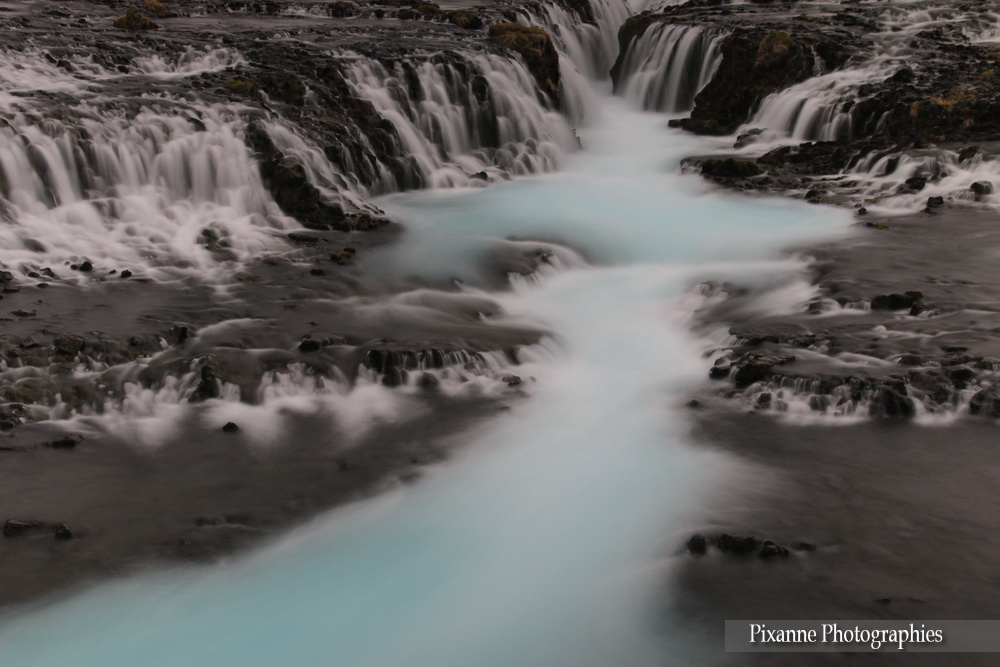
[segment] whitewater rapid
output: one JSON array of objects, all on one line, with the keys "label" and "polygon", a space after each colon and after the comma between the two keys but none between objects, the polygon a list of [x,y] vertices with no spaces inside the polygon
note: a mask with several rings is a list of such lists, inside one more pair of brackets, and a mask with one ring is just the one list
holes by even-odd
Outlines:
[{"label": "whitewater rapid", "polygon": [[[700,140],[667,130],[663,116],[635,111],[626,101],[601,95],[600,122],[582,133],[584,148],[557,174],[529,177],[484,189],[416,192],[384,198],[379,204],[408,229],[396,246],[370,259],[371,268],[435,278],[459,276],[470,293],[479,293],[481,258],[510,239],[548,242],[555,250],[550,264],[531,277],[514,277],[509,288],[489,293],[505,309],[496,320],[533,322],[554,332],[552,337],[519,353],[530,397],[464,436],[464,452],[416,484],[331,512],[254,552],[225,562],[142,574],[83,590],[66,600],[16,612],[0,625],[0,663],[7,665],[291,665],[386,666],[690,664],[701,648],[671,629],[668,600],[670,563],[687,530],[697,522],[699,503],[732,466],[726,459],[690,445],[680,403],[704,379],[709,362],[689,325],[705,298],[696,287],[706,279],[738,281],[741,285],[788,285],[801,280],[802,263],[776,255],[785,245],[840,236],[850,223],[842,212],[790,202],[723,195],[677,169],[680,158],[704,148]],[[776,309],[800,309],[799,292],[785,290]]]}]

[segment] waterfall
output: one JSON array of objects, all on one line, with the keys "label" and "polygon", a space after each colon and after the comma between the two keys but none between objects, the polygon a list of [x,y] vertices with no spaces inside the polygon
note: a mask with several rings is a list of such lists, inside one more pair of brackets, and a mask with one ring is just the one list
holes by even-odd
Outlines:
[{"label": "waterfall", "polygon": [[715,33],[696,27],[654,23],[637,39],[630,43],[625,54],[616,89],[640,104],[643,109],[675,113],[691,110],[695,97],[710,80],[721,62],[721,46],[726,34]]},{"label": "waterfall", "polygon": [[243,139],[243,121],[233,112],[219,107],[199,106],[163,111],[149,105],[131,117],[111,116],[97,108],[84,106],[70,111],[61,118],[17,115],[0,130],[0,202],[6,223],[0,230],[0,263],[27,273],[49,266],[61,273],[64,265],[91,260],[96,270],[136,269],[158,280],[190,275],[209,280],[222,279],[227,263],[249,261],[261,252],[283,247],[274,237],[274,231],[295,226],[275,208],[262,185],[258,169]]},{"label": "waterfall", "polygon": [[[399,61],[386,64],[360,56],[346,68],[347,81],[357,96],[370,101],[381,116],[393,124],[421,185],[432,187],[452,187],[555,169],[562,153],[573,150],[576,142],[572,131],[561,114],[546,107],[536,92],[537,86],[531,74],[521,62],[494,55],[466,55],[460,64],[440,58]],[[396,188],[385,178],[377,191],[387,192]]]},{"label": "waterfall", "polygon": [[829,141],[853,138],[854,127],[850,111],[852,102],[858,98],[858,88],[863,84],[888,77],[892,72],[882,64],[860,68],[836,71],[811,78],[770,95],[764,99],[759,108],[743,129],[764,128],[778,132],[798,141]]},{"label": "waterfall", "polygon": [[1000,182],[1000,155],[975,153],[967,157],[948,149],[912,149],[901,154],[896,152],[876,152],[863,157],[843,176],[857,183],[856,192],[864,197],[866,207],[873,213],[893,215],[918,212],[925,208],[929,197],[940,197],[965,203],[995,206],[1000,200],[997,193]]}]

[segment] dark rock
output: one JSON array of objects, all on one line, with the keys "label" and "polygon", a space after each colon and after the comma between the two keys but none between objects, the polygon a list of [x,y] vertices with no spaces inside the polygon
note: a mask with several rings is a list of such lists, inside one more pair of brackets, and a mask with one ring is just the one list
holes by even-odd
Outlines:
[{"label": "dark rock", "polygon": [[943,197],[939,196],[933,196],[928,198],[926,205],[927,209],[935,209],[944,206],[944,201]]},{"label": "dark rock", "polygon": [[744,179],[759,175],[763,172],[754,161],[747,160],[739,160],[731,158],[718,159],[712,158],[701,162],[702,175],[716,179],[723,178]]},{"label": "dark rock", "polygon": [[54,342],[55,349],[58,354],[69,356],[75,356],[83,349],[85,342],[83,338],[77,335],[64,333],[59,335]]},{"label": "dark rock", "polygon": [[240,427],[233,422],[228,422],[220,429],[225,433],[236,433],[240,431]]},{"label": "dark rock", "polygon": [[509,386],[512,387],[521,385],[523,381],[520,376],[514,375],[505,375],[500,379],[504,382]]},{"label": "dark rock", "polygon": [[418,379],[418,386],[430,389],[439,386],[440,382],[438,378],[433,373],[423,372]]},{"label": "dark rock", "polygon": [[302,233],[293,232],[286,234],[286,238],[295,243],[307,245],[314,245],[321,241],[319,237],[313,235]]},{"label": "dark rock", "polygon": [[559,108],[561,101],[559,89],[560,84],[559,57],[550,37],[544,29],[511,22],[491,25],[489,29],[489,40],[500,46],[510,49],[520,54],[537,82],[540,90],[547,96],[553,108]]},{"label": "dark rock", "polygon": [[803,541],[799,541],[792,543],[791,548],[796,551],[801,551],[812,552],[816,550],[816,546],[811,543]]},{"label": "dark rock", "polygon": [[195,518],[195,525],[201,527],[208,527],[221,526],[227,523],[226,517],[221,515],[214,515],[210,516],[203,516]]},{"label": "dark rock", "polygon": [[896,293],[885,295],[879,295],[873,298],[871,302],[871,308],[877,310],[900,310],[912,308],[913,304],[924,297],[920,291],[908,291],[901,294]]},{"label": "dark rock", "polygon": [[995,419],[1000,419],[1000,396],[994,386],[977,392],[970,401],[969,408],[970,414],[982,416]]},{"label": "dark rock", "polygon": [[768,540],[763,543],[759,556],[762,559],[769,560],[777,558],[789,558],[789,550],[776,544],[772,541]]},{"label": "dark rock", "polygon": [[316,352],[322,348],[321,342],[310,338],[305,338],[300,343],[298,347],[299,351],[306,353]]},{"label": "dark rock", "polygon": [[189,337],[189,330],[187,326],[174,325],[164,335],[168,342],[174,344],[180,344],[186,341]]},{"label": "dark rock", "polygon": [[733,378],[737,387],[743,388],[772,376],[775,366],[788,364],[795,361],[795,357],[791,355],[772,354],[753,352],[746,354],[734,364],[737,368]]},{"label": "dark rock", "polygon": [[715,545],[721,551],[738,555],[744,555],[752,553],[756,549],[757,541],[755,538],[748,536],[734,536],[727,534],[723,534],[716,539]]},{"label": "dark rock", "polygon": [[78,269],[82,272],[92,272],[94,267],[90,261],[84,261],[79,265]]},{"label": "dark rock", "polygon": [[29,532],[43,527],[43,523],[38,521],[10,519],[5,522],[3,532],[3,537],[19,537]]},{"label": "dark rock", "polygon": [[970,187],[971,191],[977,195],[981,196],[993,194],[995,190],[994,186],[991,182],[985,181],[979,181],[973,183]]},{"label": "dark rock", "polygon": [[695,534],[686,543],[687,550],[692,554],[697,555],[702,555],[706,553],[708,544],[706,537],[700,534]]},{"label": "dark rock", "polygon": [[58,540],[70,540],[79,537],[79,532],[65,523],[61,523],[55,530],[54,534],[54,538]]},{"label": "dark rock", "polygon": [[15,316],[22,317],[36,317],[36,311],[32,310],[31,311],[22,309],[11,311]]},{"label": "dark rock", "polygon": [[902,67],[893,74],[888,80],[895,83],[912,83],[916,78],[913,70],[908,67]]},{"label": "dark rock", "polygon": [[976,373],[973,369],[964,366],[949,370],[948,377],[957,389],[963,389],[967,387],[969,383],[976,378]]},{"label": "dark rock", "polygon": [[130,270],[126,269],[121,271],[120,276],[122,279],[126,279],[131,277],[133,274]]},{"label": "dark rock", "polygon": [[873,394],[869,409],[869,416],[874,417],[901,418],[912,418],[916,412],[915,403],[908,396],[905,385],[901,382],[895,382],[877,388]]},{"label": "dark rock", "polygon": [[79,438],[72,436],[65,436],[67,437],[45,443],[44,446],[57,449],[71,449],[76,447],[79,442]]}]

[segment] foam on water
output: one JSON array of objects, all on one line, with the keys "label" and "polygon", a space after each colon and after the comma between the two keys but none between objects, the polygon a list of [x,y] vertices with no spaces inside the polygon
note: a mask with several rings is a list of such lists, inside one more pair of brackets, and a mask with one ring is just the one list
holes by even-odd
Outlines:
[{"label": "foam on water", "polygon": [[416,486],[335,512],[251,555],[214,566],[143,575],[90,589],[66,601],[8,618],[0,630],[0,662],[6,665],[238,665],[315,664],[427,667],[537,665],[542,666],[706,664],[697,647],[674,631],[661,603],[667,591],[669,560],[696,508],[699,496],[730,465],[718,457],[687,446],[684,420],[673,407],[707,372],[698,341],[687,331],[694,311],[705,299],[691,288],[710,277],[764,284],[789,271],[788,263],[769,260],[781,245],[844,233],[848,217],[828,209],[767,200],[726,197],[675,171],[679,159],[699,145],[663,129],[661,117],[631,111],[622,100],[604,100],[603,124],[590,129],[566,172],[470,191],[413,193],[379,202],[408,227],[407,238],[375,261],[428,277],[461,274],[473,281],[477,274],[476,252],[507,236],[553,238],[578,248],[600,265],[542,270],[536,280],[515,279],[510,290],[493,294],[510,320],[532,322],[554,332],[542,344],[521,350],[522,374],[536,379],[530,400],[466,436],[475,446]]}]

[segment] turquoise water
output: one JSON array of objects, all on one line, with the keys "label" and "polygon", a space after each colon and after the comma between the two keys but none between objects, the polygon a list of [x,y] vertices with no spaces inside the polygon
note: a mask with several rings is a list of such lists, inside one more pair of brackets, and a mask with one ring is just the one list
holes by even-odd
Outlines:
[{"label": "turquoise water", "polygon": [[15,615],[0,626],[0,665],[299,665],[451,667],[702,664],[697,643],[673,632],[661,604],[668,595],[672,556],[698,512],[704,491],[732,471],[733,463],[688,444],[684,417],[676,407],[707,374],[700,343],[689,332],[692,312],[701,302],[692,287],[708,278],[772,283],[795,280],[798,264],[774,258],[782,246],[844,234],[849,221],[842,212],[772,200],[723,195],[675,172],[679,157],[705,150],[696,140],[665,129],[663,117],[633,112],[617,100],[605,99],[601,124],[582,134],[586,150],[572,157],[564,171],[477,190],[414,193],[386,198],[381,204],[409,230],[400,244],[371,260],[384,269],[436,279],[457,276],[475,291],[484,283],[479,260],[509,237],[566,243],[589,261],[557,249],[560,265],[494,294],[506,318],[542,324],[554,333],[552,339],[525,352],[520,375],[535,377],[530,398],[468,435],[465,452],[413,486],[334,512],[250,554],[216,565],[146,574],[98,586],[56,604]]}]

